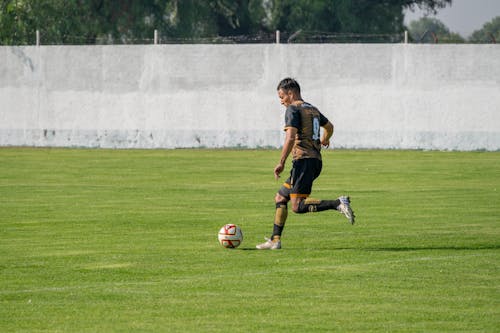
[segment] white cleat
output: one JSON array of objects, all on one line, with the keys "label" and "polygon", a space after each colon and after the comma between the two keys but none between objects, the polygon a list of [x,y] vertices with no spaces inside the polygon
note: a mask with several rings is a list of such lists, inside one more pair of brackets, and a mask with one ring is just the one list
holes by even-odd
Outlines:
[{"label": "white cleat", "polygon": [[264,243],[256,245],[256,248],[260,250],[272,250],[281,249],[281,242],[280,240],[276,241],[274,241],[268,238],[264,238],[267,240]]},{"label": "white cleat", "polygon": [[350,198],[345,196],[342,196],[338,198],[340,200],[340,204],[337,208],[337,210],[343,214],[349,220],[351,224],[354,224],[355,220],[355,216],[350,206]]}]

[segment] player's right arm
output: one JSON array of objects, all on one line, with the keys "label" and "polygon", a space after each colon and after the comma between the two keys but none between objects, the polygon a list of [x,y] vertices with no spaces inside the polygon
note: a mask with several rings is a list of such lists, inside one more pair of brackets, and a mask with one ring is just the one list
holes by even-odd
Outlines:
[{"label": "player's right arm", "polygon": [[292,150],[295,142],[295,138],[297,133],[297,128],[293,127],[286,127],[285,130],[286,131],[285,140],[283,146],[279,163],[276,166],[274,170],[274,174],[276,179],[278,179],[281,173],[284,169],[286,161]]}]

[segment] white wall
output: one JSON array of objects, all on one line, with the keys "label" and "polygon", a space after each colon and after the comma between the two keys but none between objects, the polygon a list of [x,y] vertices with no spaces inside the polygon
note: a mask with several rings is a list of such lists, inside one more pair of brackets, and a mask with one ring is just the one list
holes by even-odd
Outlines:
[{"label": "white wall", "polygon": [[377,148],[465,150],[500,150],[500,47],[494,45],[314,44],[261,44],[257,45],[189,45],[0,47],[0,146],[39,146],[137,148],[216,147],[278,147],[282,144],[283,110],[276,96],[276,84],[285,76],[295,77],[301,84],[304,98],[318,107],[335,125],[334,146],[346,148]]}]

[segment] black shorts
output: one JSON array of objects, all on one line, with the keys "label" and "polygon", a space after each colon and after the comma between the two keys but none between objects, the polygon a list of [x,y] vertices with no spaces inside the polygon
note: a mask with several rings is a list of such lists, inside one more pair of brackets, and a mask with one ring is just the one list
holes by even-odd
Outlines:
[{"label": "black shorts", "polygon": [[322,168],[322,161],[314,158],[308,158],[304,159],[300,159],[292,161],[292,168],[290,172],[290,177],[287,179],[278,192],[282,196],[288,199],[296,197],[308,197],[311,193],[313,181],[320,175]]}]

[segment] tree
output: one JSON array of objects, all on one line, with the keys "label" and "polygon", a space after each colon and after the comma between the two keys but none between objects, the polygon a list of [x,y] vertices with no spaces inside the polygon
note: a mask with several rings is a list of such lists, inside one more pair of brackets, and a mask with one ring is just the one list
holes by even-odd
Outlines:
[{"label": "tree", "polygon": [[94,43],[99,36],[108,36],[127,35],[128,31],[123,27],[131,26],[130,16],[124,15],[125,9],[135,1],[107,1],[85,0],[74,1],[58,0],[3,0],[0,6],[0,43],[5,44],[30,44],[34,42],[35,31],[40,30],[44,43],[55,44]]},{"label": "tree", "polygon": [[473,32],[469,39],[470,42],[479,43],[487,42],[490,43],[496,43],[500,42],[500,16],[494,18],[489,22],[485,23],[482,28]]},{"label": "tree", "polygon": [[439,20],[435,18],[424,17],[418,20],[410,22],[408,29],[411,37],[415,41],[419,42],[450,43],[463,43],[465,39],[458,34],[451,32],[446,26],[446,25]]},{"label": "tree", "polygon": [[430,0],[416,1],[409,0],[405,1],[400,1],[404,8],[404,9],[408,9],[412,10],[416,7],[417,7],[424,10],[429,14],[436,14],[438,9],[444,8],[448,5],[452,5],[452,0]]},{"label": "tree", "polygon": [[164,38],[176,40],[199,38],[204,37],[255,34],[262,30],[264,19],[266,14],[261,0],[209,0],[205,1],[189,0],[147,0],[143,1],[122,0],[0,0],[0,44],[33,44],[36,30],[40,30],[43,44],[99,43],[116,42],[126,43],[143,42],[151,39],[156,28]]},{"label": "tree", "polygon": [[265,12],[261,0],[240,0],[236,1],[224,0],[209,0],[201,2],[196,0],[172,0],[166,9],[169,14],[169,18],[166,29],[162,32],[168,37],[181,38],[192,38],[242,35],[255,34],[261,31],[265,16]]},{"label": "tree", "polygon": [[404,17],[403,12],[404,8],[412,8],[416,6],[432,11],[450,4],[452,0],[385,0],[381,1],[363,0],[342,0],[332,1],[310,0],[273,0],[271,28],[290,33],[305,32],[325,32],[341,34],[347,34],[347,41],[352,41],[364,35],[374,41],[378,41],[383,35],[400,34],[404,29],[403,21]]},{"label": "tree", "polygon": [[158,30],[162,39],[168,41],[189,41],[196,39],[243,35],[264,35],[272,33],[278,29],[286,35],[296,35],[298,39],[307,34],[343,34],[349,36],[345,41],[358,41],[359,36],[373,35],[369,41],[384,41],[384,35],[399,35],[403,30],[403,9],[418,7],[426,9],[431,12],[450,4],[452,0],[329,0],[164,0],[14,0],[0,0],[0,44],[34,44],[36,29],[40,30],[43,44],[74,44],[151,42],[154,29]]}]

